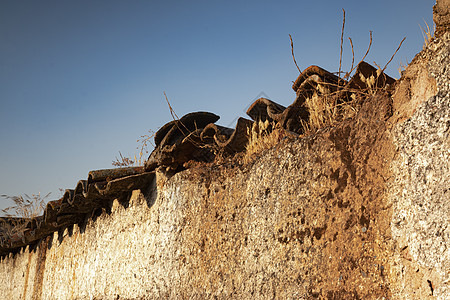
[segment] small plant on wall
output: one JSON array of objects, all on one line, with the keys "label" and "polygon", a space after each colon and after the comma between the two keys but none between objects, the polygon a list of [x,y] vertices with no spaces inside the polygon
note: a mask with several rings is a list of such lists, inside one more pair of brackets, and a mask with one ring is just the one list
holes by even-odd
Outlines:
[{"label": "small plant on wall", "polygon": [[132,158],[130,157],[124,157],[120,151],[119,152],[120,157],[116,157],[112,164],[113,166],[120,167],[143,166],[145,162],[147,155],[149,151],[149,145],[154,146],[151,141],[153,138],[155,133],[150,129],[147,134],[141,136],[137,141],[139,144],[137,148],[140,152]]},{"label": "small plant on wall", "polygon": [[45,196],[41,196],[41,193],[30,195],[25,194],[24,196],[18,196],[0,195],[2,198],[13,201],[13,205],[1,210],[4,216],[3,218],[0,218],[0,244],[1,246],[15,238],[19,238],[23,236],[23,232],[28,221],[32,218],[42,215],[44,211],[46,204],[45,200],[48,198],[51,193],[46,194]]}]

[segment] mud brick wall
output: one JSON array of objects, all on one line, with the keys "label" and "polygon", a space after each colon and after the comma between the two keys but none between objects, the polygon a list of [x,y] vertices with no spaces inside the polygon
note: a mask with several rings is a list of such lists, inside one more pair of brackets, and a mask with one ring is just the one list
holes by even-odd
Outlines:
[{"label": "mud brick wall", "polygon": [[203,298],[372,299],[450,299],[450,264],[450,189],[450,34],[447,29],[448,1],[439,1],[434,10],[439,33],[428,46],[416,56],[390,92],[381,92],[367,99],[356,117],[308,136],[285,135],[275,147],[260,153],[251,163],[244,163],[238,158],[224,162],[199,164],[169,177],[159,173],[145,188],[134,190],[128,201],[114,199],[98,214],[41,240],[37,245],[24,247],[20,252],[3,257],[0,263],[0,293],[4,299],[104,299]]}]

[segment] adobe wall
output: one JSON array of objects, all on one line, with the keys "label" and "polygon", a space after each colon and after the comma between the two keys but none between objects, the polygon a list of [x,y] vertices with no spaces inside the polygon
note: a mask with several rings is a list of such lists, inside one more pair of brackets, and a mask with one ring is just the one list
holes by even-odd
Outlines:
[{"label": "adobe wall", "polygon": [[393,278],[399,279],[390,286],[394,291],[405,298],[418,299],[418,291],[434,290],[433,294],[443,299],[450,298],[450,251],[449,246],[450,232],[450,96],[450,33],[447,31],[431,43],[428,48],[417,55],[411,66],[406,71],[393,98],[394,105],[399,107],[397,116],[403,115],[404,120],[395,125],[391,133],[395,145],[397,149],[394,159],[391,163],[392,177],[388,186],[388,199],[393,205],[391,228],[395,246],[393,265]]},{"label": "adobe wall", "polygon": [[199,165],[168,178],[158,173],[155,181],[144,191],[135,190],[126,206],[111,200],[111,210],[41,241],[38,246],[4,258],[0,264],[0,294],[6,299],[95,299],[202,298],[391,299],[449,299],[450,253],[449,241],[450,191],[450,70],[450,33],[445,31],[437,36],[424,52],[419,53],[396,84],[394,93],[380,93],[366,101],[356,118],[306,137],[285,135],[276,147],[259,154],[251,163],[243,164],[239,158],[219,164]]}]

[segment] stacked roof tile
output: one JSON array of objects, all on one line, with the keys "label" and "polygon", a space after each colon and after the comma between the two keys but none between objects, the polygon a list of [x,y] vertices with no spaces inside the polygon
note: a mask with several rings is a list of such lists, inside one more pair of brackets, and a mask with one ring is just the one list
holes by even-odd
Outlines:
[{"label": "stacked roof tile", "polygon": [[[44,211],[43,215],[29,219],[19,218],[0,218],[1,222],[0,233],[0,255],[4,255],[26,245],[34,243],[56,231],[63,229],[74,224],[83,222],[86,218],[91,216],[99,209],[107,207],[112,199],[120,199],[125,200],[131,191],[137,189],[142,189],[148,187],[155,176],[154,172],[145,172],[143,167],[133,167],[129,168],[123,168],[100,170],[89,172],[87,180],[80,180],[74,189],[69,189],[65,191],[64,195],[61,199],[48,202]],[[18,228],[21,230],[14,230]]]},{"label": "stacked roof tile", "polygon": [[[80,180],[74,190],[66,190],[62,198],[48,203],[42,216],[30,219],[14,218],[0,218],[0,256],[15,251],[26,245],[35,243],[54,232],[83,221],[94,214],[100,209],[107,207],[113,199],[127,200],[132,190],[147,188],[155,176],[155,170],[159,168],[166,171],[176,172],[183,169],[188,161],[212,162],[218,152],[232,154],[243,151],[249,139],[249,133],[254,121],[264,121],[275,122],[288,131],[302,133],[302,122],[308,122],[309,113],[304,101],[315,93],[332,95],[342,102],[348,101],[352,92],[370,89],[365,78],[376,77],[375,87],[380,88],[396,81],[383,73],[362,61],[358,66],[353,77],[347,81],[317,66],[311,66],[301,73],[293,85],[293,89],[296,93],[296,99],[288,108],[265,98],[258,99],[247,109],[247,114],[252,120],[239,118],[234,129],[215,125],[220,116],[207,112],[194,112],[166,124],[154,136],[156,146],[143,167],[134,167],[100,170],[89,172],[87,180]],[[14,226],[20,230],[11,230]]]}]

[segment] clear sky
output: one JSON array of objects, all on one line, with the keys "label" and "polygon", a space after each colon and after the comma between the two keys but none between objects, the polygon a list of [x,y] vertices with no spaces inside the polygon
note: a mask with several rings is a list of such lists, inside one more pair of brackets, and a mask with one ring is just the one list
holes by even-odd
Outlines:
[{"label": "clear sky", "polygon": [[[405,35],[407,39],[386,71],[391,77],[399,78],[398,67],[408,63],[422,49],[423,38],[420,26],[433,25],[432,10],[435,0],[321,1],[171,1],[114,0],[94,1],[36,1],[0,0],[0,194],[15,195],[53,192],[48,200],[58,199],[61,195],[58,189],[74,188],[78,180],[85,179],[90,170],[112,168],[111,163],[120,151],[125,155],[135,155],[138,144],[136,140],[150,129],[155,130],[172,119],[163,94],[164,90],[178,116],[194,111],[211,111],[221,116],[219,124],[232,126],[236,116],[244,116],[246,107],[259,96],[263,95],[286,106],[293,102],[295,95],[290,86],[299,74],[292,60],[289,33],[293,37],[296,59],[301,70],[314,64],[333,72],[338,70],[343,7],[346,12],[343,70],[349,70],[352,56],[348,36],[353,40],[356,62],[361,59],[369,43],[369,31],[373,31],[373,44],[366,61],[384,66]],[[0,198],[0,209],[9,206],[10,202]]]}]

